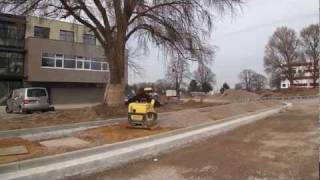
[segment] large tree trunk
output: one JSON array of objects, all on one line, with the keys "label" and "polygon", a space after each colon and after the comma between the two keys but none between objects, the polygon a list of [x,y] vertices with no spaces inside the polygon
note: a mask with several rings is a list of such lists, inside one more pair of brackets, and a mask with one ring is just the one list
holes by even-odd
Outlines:
[{"label": "large tree trunk", "polygon": [[124,91],[127,79],[125,76],[127,67],[126,66],[127,62],[126,61],[125,48],[124,43],[120,41],[121,42],[117,41],[113,46],[112,49],[110,49],[106,48],[105,51],[109,61],[109,71],[108,82],[105,89],[104,98],[104,104],[106,104],[109,106],[116,106],[123,105],[124,103]]},{"label": "large tree trunk", "polygon": [[119,106],[124,104],[124,93],[125,83],[123,79],[121,82],[122,83],[114,84],[108,83],[106,86],[104,94],[104,103],[108,105],[109,106]]}]

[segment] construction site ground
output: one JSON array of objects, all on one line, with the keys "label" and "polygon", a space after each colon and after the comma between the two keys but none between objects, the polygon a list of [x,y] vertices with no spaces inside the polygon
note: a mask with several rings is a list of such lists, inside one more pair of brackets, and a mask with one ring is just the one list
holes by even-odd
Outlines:
[{"label": "construction site ground", "polygon": [[319,110],[319,100],[304,100],[293,102],[293,108],[287,111],[223,134],[195,143],[191,145],[175,151],[145,160],[136,161],[122,167],[103,172],[86,177],[78,177],[74,179],[116,179],[144,180],[151,179],[155,180],[166,179],[176,180],[185,179],[210,179],[229,180],[233,179],[242,180],[262,180],[266,179],[271,180],[319,180],[319,132],[318,126]]},{"label": "construction site ground", "polygon": [[[104,105],[100,105],[96,106],[83,108],[71,109],[59,110],[45,113],[35,112],[31,114],[12,114],[0,113],[0,130],[9,130],[27,128],[32,128],[48,126],[67,124],[108,119],[112,118],[125,117],[127,116],[127,106],[124,105],[119,107],[108,107]],[[226,104],[227,103],[219,102],[201,103],[193,101],[189,101],[184,103],[171,103],[155,109],[159,112],[168,112],[182,110],[182,109],[199,108],[215,106]]]},{"label": "construction site ground", "polygon": [[[31,141],[20,138],[12,138],[0,139],[0,148],[21,145],[25,145],[30,153],[18,155],[0,156],[0,163],[7,163],[27,159],[62,153],[76,150],[86,148],[123,141],[127,140],[151,135],[165,132],[185,127],[191,126],[210,121],[214,121],[228,117],[256,111],[281,104],[275,101],[267,101],[265,102],[232,103],[231,104],[207,106],[202,108],[188,108],[181,110],[175,105],[176,111],[163,114],[165,115],[160,116],[159,127],[153,130],[130,129],[126,127],[126,123],[117,123],[112,125],[79,131],[70,135],[70,137],[74,137],[88,142],[88,144],[72,147],[62,144],[55,147],[48,147],[44,146],[38,141]],[[170,110],[170,108],[166,107]]]}]

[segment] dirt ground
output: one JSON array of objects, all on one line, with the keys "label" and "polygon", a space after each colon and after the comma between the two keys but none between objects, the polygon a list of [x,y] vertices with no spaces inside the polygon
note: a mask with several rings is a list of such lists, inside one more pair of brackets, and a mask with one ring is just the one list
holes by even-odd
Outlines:
[{"label": "dirt ground", "polygon": [[19,160],[26,159],[34,157],[38,157],[45,154],[45,147],[36,142],[32,142],[21,138],[10,138],[6,139],[0,139],[0,148],[23,145],[26,146],[26,147],[29,152],[30,153],[18,155],[0,156],[0,164],[5,163],[11,162]]},{"label": "dirt ground", "polygon": [[[90,121],[100,120],[104,119],[122,117],[126,117],[127,113],[127,106],[115,107],[107,107],[103,105],[97,106],[84,108],[63,110],[59,110],[54,112],[41,113],[27,114],[5,114],[0,117],[0,130],[9,130],[27,128],[31,128],[48,126],[74,123]],[[221,105],[226,103],[201,103],[193,101],[190,101],[185,103],[181,103],[169,104],[155,109],[159,112],[168,112],[181,110],[183,109],[198,108]]]},{"label": "dirt ground", "polygon": [[137,138],[141,137],[148,136],[165,132],[172,130],[174,130],[174,128],[162,127],[158,127],[152,130],[139,129],[127,128],[127,124],[120,124],[118,125],[108,126],[97,128],[87,130],[77,133],[76,137],[77,137],[95,144],[97,145],[104,144],[108,144]]},{"label": "dirt ground", "polygon": [[146,180],[151,179],[155,180],[166,179],[176,180],[185,179],[208,179],[231,180],[231,179],[244,180],[319,180],[319,174],[318,164],[319,160],[319,134],[317,125],[319,101],[311,100],[301,102],[296,102],[293,109],[240,128],[224,134],[198,142],[179,150],[173,152],[148,159],[131,163],[125,166],[86,177],[76,178],[74,179],[109,179],[118,180],[123,179],[138,180]]},{"label": "dirt ground", "polygon": [[257,92],[261,97],[271,97],[269,96],[276,97],[280,97],[297,96],[308,96],[319,95],[319,89],[317,88],[309,88],[307,89],[297,88],[295,89],[284,89],[271,91],[269,90],[268,92],[268,90]]},{"label": "dirt ground", "polygon": [[90,144],[82,146],[76,147],[68,147],[64,146],[58,147],[46,147],[42,145],[38,142],[33,142],[25,139],[19,138],[12,138],[0,139],[0,147],[8,147],[12,146],[25,145],[29,152],[30,153],[18,155],[14,155],[0,156],[0,164],[39,157],[50,155],[63,153],[80,149],[94,147],[100,145],[113,143],[132,139],[147,136],[161,133],[173,130],[173,128],[162,128],[160,127],[151,131],[150,130],[136,129],[130,129],[126,127],[126,124],[118,124],[120,125],[104,126],[106,127],[96,128],[92,129],[83,131],[81,133],[77,133],[73,136],[89,142]]},{"label": "dirt ground", "polygon": [[[117,124],[96,128],[80,131],[70,135],[90,142],[90,144],[80,147],[76,147],[72,148],[68,147],[63,147],[47,148],[41,145],[37,142],[33,142],[19,138],[19,143],[17,143],[16,139],[0,139],[0,145],[6,146],[21,145],[26,145],[30,152],[31,153],[17,156],[0,156],[0,164],[21,160],[61,153],[72,151],[79,149],[92,147],[100,145],[113,143],[160,133],[176,129],[199,124],[205,122],[212,121],[236,115],[254,111],[279,104],[278,102],[267,101],[269,102],[260,102],[238,103],[229,104],[217,106],[213,106],[202,108],[187,109],[179,111],[170,112],[160,116],[159,127],[153,130],[133,129],[128,129],[125,124]],[[205,104],[199,104],[198,108],[204,105]]]}]

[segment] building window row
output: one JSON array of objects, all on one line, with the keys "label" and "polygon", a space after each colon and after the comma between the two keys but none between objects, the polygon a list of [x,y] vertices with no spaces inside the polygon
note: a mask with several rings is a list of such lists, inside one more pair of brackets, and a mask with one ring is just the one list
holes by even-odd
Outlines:
[{"label": "building window row", "polygon": [[0,46],[5,46],[12,47],[23,48],[24,44],[24,27],[13,23],[0,22]]},{"label": "building window row", "polygon": [[[35,26],[34,29],[34,37],[49,39],[50,37],[50,28],[45,27]],[[74,36],[75,36],[73,31],[60,30],[60,40],[71,42],[74,42]],[[96,38],[94,35],[90,34],[83,34],[83,43],[86,44],[92,45],[96,45]]]},{"label": "building window row", "polygon": [[109,69],[108,64],[107,62],[103,62],[104,59],[98,58],[93,58],[78,56],[68,55],[58,54],[44,53],[42,56],[42,67],[48,68],[63,69],[85,70],[90,71],[108,71]]},{"label": "building window row", "polygon": [[22,78],[23,72],[23,53],[7,52],[0,52],[0,75],[5,76],[21,76]]}]

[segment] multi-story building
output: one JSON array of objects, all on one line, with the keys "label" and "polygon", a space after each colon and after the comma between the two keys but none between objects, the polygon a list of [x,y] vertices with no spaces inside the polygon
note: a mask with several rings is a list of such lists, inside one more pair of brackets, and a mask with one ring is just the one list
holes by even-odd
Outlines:
[{"label": "multi-story building", "polygon": [[[50,95],[51,104],[61,104],[94,103],[99,102],[103,99],[104,89],[108,78],[109,68],[102,48],[89,28],[79,24],[30,16],[25,18],[21,17],[15,17],[17,24],[22,25],[21,31],[23,36],[12,35],[12,37],[20,37],[18,42],[14,42],[13,47],[15,50],[10,54],[11,50],[7,43],[3,53],[0,48],[0,67],[0,78],[3,79],[12,75],[16,80],[23,83],[19,86],[27,87],[34,86],[46,87]],[[10,69],[13,64],[18,64],[20,68],[12,72],[6,69],[7,74],[4,73],[2,56],[6,56],[9,63],[6,68]],[[4,38],[2,37],[3,33],[0,33],[0,46]],[[5,24],[10,24],[8,19],[5,19]],[[8,15],[1,15],[2,19]],[[12,29],[7,31],[13,33]],[[0,32],[2,26],[0,22]],[[11,29],[16,26],[10,26]]]},{"label": "multi-story building", "polygon": [[26,51],[24,71],[24,80],[28,86],[37,86],[46,87],[50,93],[52,104],[71,103],[84,103],[101,102],[103,95],[104,87],[107,81],[108,71],[108,64],[104,57],[103,49],[97,42],[96,38],[85,26],[73,23],[69,23],[55,20],[51,20],[37,17],[27,17],[26,30],[26,40],[25,47]]},{"label": "multi-story building", "polygon": [[293,71],[292,69],[293,77],[294,77],[293,80],[294,84],[292,85],[288,79],[283,79],[281,82],[281,87],[282,89],[286,89],[291,87],[302,88],[311,88],[319,85],[319,76],[316,85],[313,84],[312,70],[313,66],[312,63],[308,62],[304,62],[306,63],[297,63],[293,64]]},{"label": "multi-story building", "polygon": [[8,94],[10,89],[22,87],[23,73],[24,54],[25,36],[25,24],[26,22],[25,17],[5,14],[0,14],[0,98]]}]

